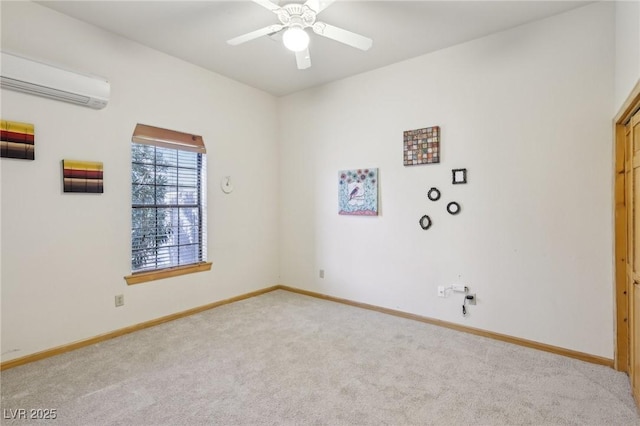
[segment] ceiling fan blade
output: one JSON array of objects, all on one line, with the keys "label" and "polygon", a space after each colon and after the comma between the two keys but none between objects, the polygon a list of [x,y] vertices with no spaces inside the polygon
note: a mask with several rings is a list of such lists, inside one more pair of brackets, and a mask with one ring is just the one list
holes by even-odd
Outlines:
[{"label": "ceiling fan blade", "polygon": [[335,0],[308,0],[303,4],[308,7],[317,13],[319,13],[326,8],[332,4]]},{"label": "ceiling fan blade", "polygon": [[275,24],[267,27],[262,28],[234,38],[227,41],[228,44],[235,46],[257,38],[277,32],[284,28],[284,26],[279,24]]},{"label": "ceiling fan blade", "polygon": [[276,12],[280,9],[280,6],[279,6],[268,0],[251,0],[254,2],[262,6],[271,11]]},{"label": "ceiling fan blade", "polygon": [[308,48],[303,51],[296,52],[296,60],[298,69],[303,70],[308,68],[311,66],[310,53]]},{"label": "ceiling fan blade", "polygon": [[313,31],[317,34],[365,51],[371,48],[373,43],[372,39],[363,36],[335,26],[321,22],[316,22],[313,26]]}]

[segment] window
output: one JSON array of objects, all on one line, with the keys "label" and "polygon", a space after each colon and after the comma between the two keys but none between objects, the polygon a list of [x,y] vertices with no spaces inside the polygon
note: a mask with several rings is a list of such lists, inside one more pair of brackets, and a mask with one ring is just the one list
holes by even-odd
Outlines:
[{"label": "window", "polygon": [[[133,275],[126,277],[129,284],[176,275],[176,269],[195,273],[184,266],[196,266],[200,270],[208,270],[200,268],[206,261],[206,150],[201,137],[138,124],[134,133],[131,146],[132,162],[132,197],[131,264]],[[149,279],[142,279],[138,275],[149,276]],[[157,274],[168,269],[169,274]]]}]

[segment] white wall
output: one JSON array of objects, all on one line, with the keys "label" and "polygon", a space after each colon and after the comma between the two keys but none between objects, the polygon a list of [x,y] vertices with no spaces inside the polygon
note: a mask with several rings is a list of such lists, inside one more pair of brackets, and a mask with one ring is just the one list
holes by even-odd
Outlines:
[{"label": "white wall", "polygon": [[[2,2],[2,48],[108,78],[112,85],[112,98],[107,108],[99,111],[2,90],[2,119],[34,123],[36,134],[36,161],[1,159],[2,230],[2,362],[15,358],[272,285],[278,283],[278,179],[276,98],[65,16],[34,3]],[[127,287],[123,277],[130,272],[130,139],[137,122],[203,135],[208,151],[208,237],[209,259],[214,263],[211,271]],[[104,161],[105,194],[63,194],[61,188],[61,159]],[[218,183],[226,175],[232,176],[236,191],[225,197]],[[125,295],[125,307],[114,308],[114,295]]]},{"label": "white wall", "polygon": [[615,62],[615,104],[616,112],[623,104],[640,78],[640,0],[626,0],[624,1],[616,1],[615,12],[616,59]]},{"label": "white wall", "polygon": [[[613,359],[612,240],[612,155],[611,126],[614,92],[614,4],[597,3],[560,15],[280,99],[281,283],[336,296],[453,322]],[[340,169],[376,167],[380,168],[380,216],[374,218],[337,215],[337,174]],[[402,166],[402,131],[436,125],[442,128],[442,159],[440,165]],[[466,283],[479,298],[466,319],[461,316],[462,295],[457,294],[445,299],[437,298],[437,285]],[[469,184],[452,186],[450,182],[452,168],[468,168]],[[444,209],[451,199],[461,202],[462,212],[453,218]],[[442,199],[434,203],[425,198],[428,189],[434,185],[442,191]],[[417,221],[424,214],[432,215],[433,225],[427,232],[420,229]],[[325,269],[325,279],[317,277],[320,268]]]},{"label": "white wall", "polygon": [[[6,160],[0,161],[1,235],[2,357],[4,361],[264,287],[280,283],[494,331],[611,358],[613,354],[611,194],[611,114],[637,80],[638,57],[622,64],[614,52],[625,48],[620,34],[637,34],[638,27],[624,18],[638,6],[601,3],[278,100],[264,93],[141,46],[32,3],[2,2],[2,48],[110,78],[113,98],[105,110],[97,111],[3,90],[1,94],[2,118],[36,124],[36,161]],[[130,272],[129,152],[131,131],[138,122],[204,135],[209,154],[209,259],[214,262],[212,271],[127,287],[122,277]],[[337,216],[337,171],[344,168],[380,167],[381,216],[374,218]],[[62,158],[104,161],[105,191],[104,195],[62,194],[59,162]],[[443,157],[439,165],[402,167],[402,131],[433,125],[441,125]],[[437,299],[435,287],[455,282],[467,283],[480,299],[467,318],[460,316],[460,295]],[[451,186],[451,168],[468,167],[469,185]],[[219,189],[219,180],[230,174],[237,190],[227,197]],[[463,213],[453,218],[443,210],[449,199],[461,202]],[[425,198],[429,187],[439,186],[444,197],[435,204]],[[430,231],[421,231],[417,222],[427,212],[435,222]],[[125,307],[113,307],[114,294],[125,294]],[[326,271],[325,279],[317,278],[320,267]]]}]

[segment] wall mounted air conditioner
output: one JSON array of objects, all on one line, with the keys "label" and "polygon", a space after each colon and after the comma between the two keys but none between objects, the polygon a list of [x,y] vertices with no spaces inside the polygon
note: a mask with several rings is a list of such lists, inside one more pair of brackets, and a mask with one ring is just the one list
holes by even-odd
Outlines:
[{"label": "wall mounted air conditioner", "polygon": [[87,75],[63,69],[56,66],[18,56],[11,53],[1,52],[0,73],[1,78],[0,85],[3,88],[85,106],[95,109],[102,109],[107,105],[110,93],[110,83],[102,78]]}]

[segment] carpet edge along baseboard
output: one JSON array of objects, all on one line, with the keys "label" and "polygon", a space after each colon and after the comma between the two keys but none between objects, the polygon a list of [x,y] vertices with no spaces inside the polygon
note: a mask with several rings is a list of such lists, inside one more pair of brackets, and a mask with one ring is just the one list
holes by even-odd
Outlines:
[{"label": "carpet edge along baseboard", "polygon": [[607,358],[529,340],[462,325],[445,321],[378,306],[335,297],[311,291],[299,289],[292,287],[280,285],[279,289],[330,301],[379,312],[434,325],[509,343],[576,359],[595,364],[607,366],[613,368],[615,360]]},{"label": "carpet edge along baseboard", "polygon": [[179,312],[119,329],[96,336],[27,355],[0,363],[0,371],[26,364],[57,355],[128,334],[164,323],[185,317],[228,304],[257,296],[279,289],[281,286],[273,286],[262,289],[237,296]]},{"label": "carpet edge along baseboard", "polygon": [[470,327],[405,312],[340,298],[284,285],[276,285],[262,289],[162,317],[68,344],[63,345],[0,363],[0,371],[37,361],[134,332],[221,306],[264,294],[277,290],[282,290],[334,302],[426,323],[497,340],[576,359],[613,368],[615,360],[568,349]]}]

